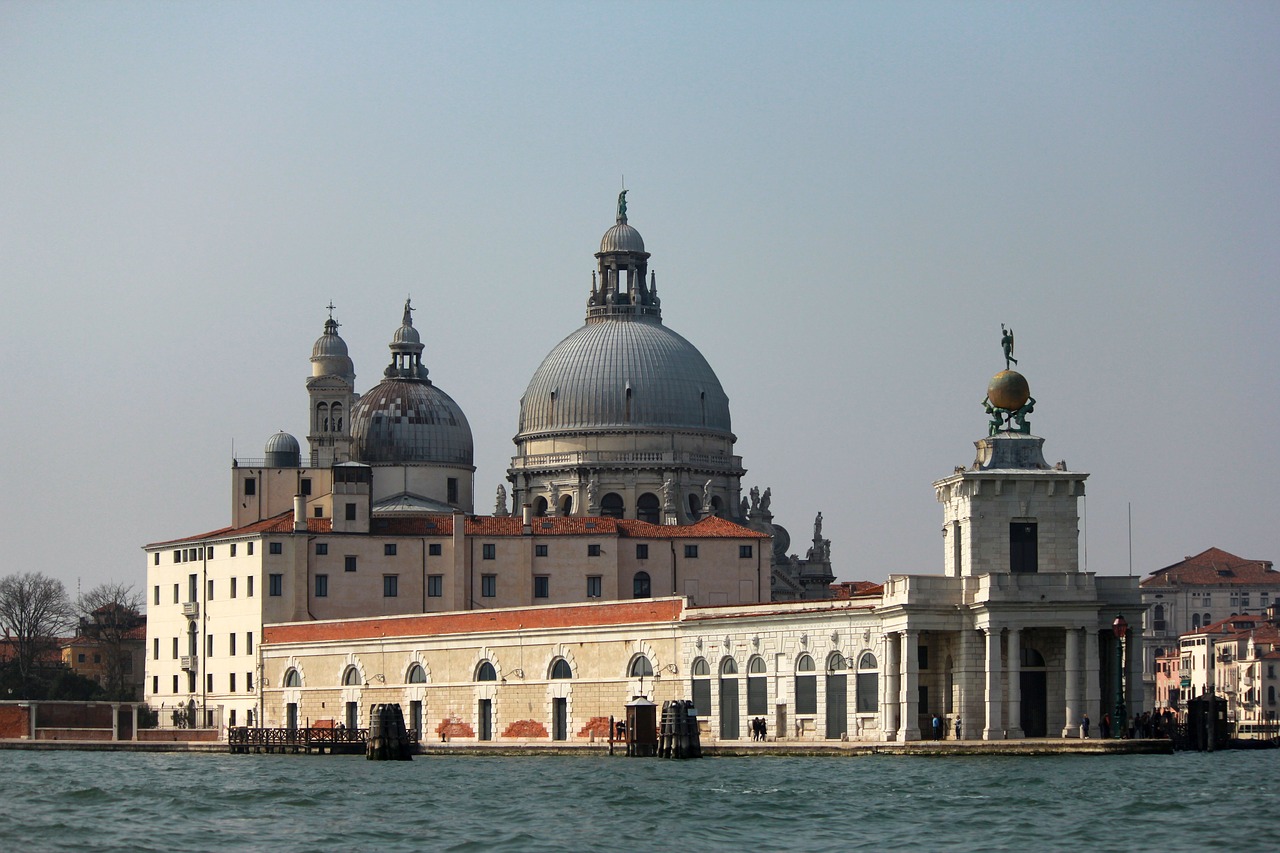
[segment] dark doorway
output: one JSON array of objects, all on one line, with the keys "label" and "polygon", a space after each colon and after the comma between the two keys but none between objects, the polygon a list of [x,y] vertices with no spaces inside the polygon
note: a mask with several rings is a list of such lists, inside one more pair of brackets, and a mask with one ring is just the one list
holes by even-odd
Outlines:
[{"label": "dark doorway", "polygon": [[739,737],[738,680],[734,677],[722,677],[720,681],[720,711],[721,723],[720,739],[725,740],[735,740]]},{"label": "dark doorway", "polygon": [[847,733],[847,676],[842,673],[826,675],[826,738],[831,739],[839,739]]},{"label": "dark doorway", "polygon": [[1020,726],[1025,737],[1032,738],[1047,737],[1047,685],[1046,672],[1042,670],[1022,670],[1020,674],[1020,718]]},{"label": "dark doorway", "polygon": [[492,719],[492,700],[482,698],[479,702],[478,712],[479,720],[479,740],[486,741],[492,740],[493,736]]},{"label": "dark doorway", "polygon": [[567,698],[553,698],[553,739],[557,741],[563,741],[567,740]]},{"label": "dark doorway", "polygon": [[347,702],[345,706],[345,725],[348,730],[354,730],[358,728],[358,704],[355,702]]},{"label": "dark doorway", "polygon": [[289,731],[296,731],[298,727],[298,707],[297,703],[288,703],[286,710],[286,726]]}]

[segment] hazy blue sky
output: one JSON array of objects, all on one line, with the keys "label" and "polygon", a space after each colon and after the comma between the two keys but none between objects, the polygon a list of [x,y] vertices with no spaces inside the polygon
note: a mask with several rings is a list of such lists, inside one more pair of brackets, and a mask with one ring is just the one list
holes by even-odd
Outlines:
[{"label": "hazy blue sky", "polygon": [[380,378],[406,293],[414,296],[432,378],[467,411],[476,439],[478,511],[488,512],[513,450],[519,396],[544,354],[582,323],[595,253],[625,173],[632,220],[651,250],[667,323],[702,349],[727,390],[749,485],[772,486],[775,510],[802,552],[819,509],[841,579],[941,571],[941,515],[930,482],[973,460],[987,379],[1001,367],[999,324],[1012,325],[1049,459],[1092,474],[1084,508],[1088,570],[1128,571],[1127,506],[1132,501],[1134,569],[1145,573],[1213,545],[1250,558],[1280,558],[1278,514],[1280,329],[1280,5],[1272,3],[208,3],[0,3],[0,280],[6,423],[0,520],[5,572],[32,569],[89,585],[111,577],[143,584],[142,545],[226,525],[232,452],[254,457],[279,428],[305,437],[307,361],[332,299],[364,391]]}]

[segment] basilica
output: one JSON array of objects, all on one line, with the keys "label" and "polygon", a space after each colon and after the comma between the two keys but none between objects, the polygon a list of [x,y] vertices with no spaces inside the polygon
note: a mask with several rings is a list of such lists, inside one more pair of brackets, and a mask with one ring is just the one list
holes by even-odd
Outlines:
[{"label": "basilica", "polygon": [[692,698],[707,736],[731,741],[746,735],[749,718],[765,720],[776,738],[910,740],[935,733],[937,719],[958,738],[1078,737],[1084,718],[1142,705],[1138,638],[1112,629],[1118,611],[1140,625],[1142,608],[1134,580],[1080,572],[1077,505],[1088,475],[1048,464],[1026,418],[1033,404],[1024,376],[1006,368],[988,386],[989,433],[976,442],[976,460],[932,484],[943,509],[941,574],[892,576],[836,597],[830,547],[818,515],[805,556],[791,555],[790,533],[773,516],[771,491],[745,488],[727,394],[705,356],[666,324],[645,242],[628,220],[625,191],[599,247],[584,322],[541,360],[519,402],[514,454],[490,515],[475,513],[474,446],[467,416],[430,374],[408,300],[380,382],[357,393],[354,365],[331,312],[312,350],[306,454],[297,439],[283,431],[268,438],[262,458],[232,460],[232,513],[228,526],[146,545],[149,597],[147,699],[155,709],[180,709],[205,726],[366,725],[373,704],[398,703],[420,738],[551,741],[596,738],[628,701]]}]

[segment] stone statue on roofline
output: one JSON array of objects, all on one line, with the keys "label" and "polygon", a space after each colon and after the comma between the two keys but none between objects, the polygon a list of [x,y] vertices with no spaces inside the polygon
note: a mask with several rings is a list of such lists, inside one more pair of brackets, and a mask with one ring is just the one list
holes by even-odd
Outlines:
[{"label": "stone statue on roofline", "polygon": [[498,517],[505,517],[508,515],[507,502],[507,493],[504,485],[500,483],[497,488],[494,514]]}]

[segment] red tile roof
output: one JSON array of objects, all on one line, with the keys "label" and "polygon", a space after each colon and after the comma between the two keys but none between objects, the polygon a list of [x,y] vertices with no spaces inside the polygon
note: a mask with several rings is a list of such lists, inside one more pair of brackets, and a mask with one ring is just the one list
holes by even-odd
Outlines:
[{"label": "red tile roof", "polygon": [[[674,526],[656,525],[641,521],[599,517],[534,518],[530,529],[534,536],[599,535],[639,538],[707,538],[768,539],[768,535],[716,517],[709,517],[691,525]],[[370,535],[453,536],[454,517],[451,513],[408,517],[373,517]],[[183,544],[238,537],[293,532],[293,515],[292,511],[238,528],[227,527],[194,536],[148,544],[145,548],[154,549]],[[517,537],[522,535],[523,525],[520,517],[464,516],[465,533],[472,536]],[[325,518],[307,518],[308,533],[332,533],[332,520]]]},{"label": "red tile roof", "polygon": [[850,581],[848,582],[837,582],[829,586],[833,593],[833,597],[837,599],[847,599],[858,597],[883,595],[883,584],[865,581]]},{"label": "red tile roof", "polygon": [[1141,582],[1140,587],[1147,588],[1185,586],[1271,585],[1280,587],[1280,573],[1273,570],[1271,561],[1244,559],[1217,548],[1211,548],[1199,554],[1153,572]]}]

